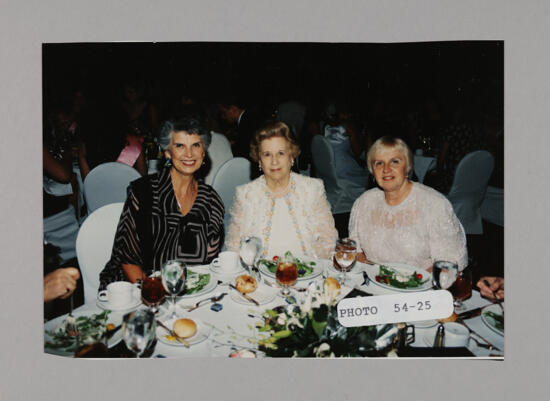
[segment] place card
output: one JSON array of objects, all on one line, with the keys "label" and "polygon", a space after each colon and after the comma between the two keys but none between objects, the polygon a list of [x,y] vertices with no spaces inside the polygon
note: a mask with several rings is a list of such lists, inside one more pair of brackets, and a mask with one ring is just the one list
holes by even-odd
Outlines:
[{"label": "place card", "polygon": [[427,291],[374,296],[349,298],[342,299],[337,306],[339,323],[346,327],[351,327],[371,325],[448,318],[454,311],[452,294],[446,290],[437,290],[435,291]]}]

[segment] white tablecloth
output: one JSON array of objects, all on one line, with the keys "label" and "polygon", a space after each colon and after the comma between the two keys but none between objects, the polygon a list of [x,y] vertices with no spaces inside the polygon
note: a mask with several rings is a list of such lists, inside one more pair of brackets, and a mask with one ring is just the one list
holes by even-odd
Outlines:
[{"label": "white tablecloth", "polygon": [[[223,309],[219,312],[212,311],[209,303],[191,312],[183,312],[182,309],[178,309],[182,317],[188,317],[192,319],[198,319],[215,327],[211,330],[219,330],[227,332],[233,330],[238,334],[246,336],[254,334],[254,325],[265,310],[285,304],[284,298],[278,296],[270,303],[258,306],[252,304],[246,305],[236,303],[228,293],[222,301]],[[212,331],[209,339],[188,348],[163,344],[158,340],[153,356],[162,356],[170,358],[195,357],[227,357],[232,351],[232,347],[228,345],[222,345],[215,341],[217,337]],[[502,350],[504,346],[504,338],[490,330],[481,320],[479,316],[466,321],[472,329],[484,337],[495,346]],[[427,328],[415,327],[416,339],[412,346],[426,347],[424,337],[434,339],[436,326]],[[210,297],[218,293],[231,291],[226,284],[216,287],[212,292],[197,297],[181,299],[177,305],[191,305],[201,299]],[[480,297],[478,291],[473,291],[471,298],[464,302],[463,311],[490,304],[490,302]],[[384,295],[392,292],[371,282],[368,286],[361,286],[361,289],[374,295]],[[74,313],[97,313],[101,311],[96,304],[87,304],[77,309]],[[46,324],[46,330],[61,325],[66,316],[62,316],[51,321]],[[488,356],[490,351],[476,346],[469,349],[477,356]],[[347,274],[357,286],[362,282],[362,275],[349,273]],[[112,319],[116,321],[122,319],[122,313],[112,312]],[[225,282],[230,278],[226,276],[214,276],[214,280],[220,278]],[[344,295],[353,289],[345,287]],[[308,283],[304,281],[298,284],[305,287]],[[237,344],[246,343],[246,339],[241,339]],[[193,270],[202,271],[194,266]],[[317,280],[322,280],[322,276],[318,276]],[[166,313],[162,307],[161,314]],[[278,293],[278,289],[270,289]],[[300,295],[295,293],[299,301]],[[208,271],[205,266],[204,271]]]}]

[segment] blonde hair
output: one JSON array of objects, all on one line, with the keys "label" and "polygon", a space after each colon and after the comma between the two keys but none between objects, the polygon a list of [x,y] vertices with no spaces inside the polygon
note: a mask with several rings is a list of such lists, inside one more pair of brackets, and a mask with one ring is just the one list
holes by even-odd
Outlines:
[{"label": "blonde hair", "polygon": [[290,154],[293,160],[300,154],[300,150],[296,140],[287,125],[282,122],[272,122],[257,130],[251,142],[250,149],[250,156],[255,162],[259,162],[260,158],[259,153],[260,145],[264,140],[276,137],[280,137],[284,138],[289,142],[290,148]]},{"label": "blonde hair", "polygon": [[407,171],[407,175],[412,170],[414,162],[413,155],[411,150],[407,144],[401,139],[396,137],[390,136],[383,136],[374,142],[370,148],[367,154],[367,165],[370,173],[373,174],[372,162],[374,157],[377,153],[381,153],[389,150],[394,149],[401,152],[405,156]]}]

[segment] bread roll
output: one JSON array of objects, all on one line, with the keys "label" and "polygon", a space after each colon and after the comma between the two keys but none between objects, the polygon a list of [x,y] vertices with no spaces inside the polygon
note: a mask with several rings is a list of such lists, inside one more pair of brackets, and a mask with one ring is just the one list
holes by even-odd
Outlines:
[{"label": "bread roll", "polygon": [[327,277],[324,282],[325,291],[329,291],[333,292],[334,297],[335,296],[339,295],[341,287],[341,286],[337,279],[336,279],[332,277]]},{"label": "bread roll", "polygon": [[175,321],[173,326],[173,330],[175,334],[179,337],[183,338],[187,338],[191,337],[196,333],[197,329],[196,323],[192,319],[182,318]]},{"label": "bread roll", "polygon": [[241,275],[236,278],[236,288],[242,293],[247,294],[245,293],[250,293],[255,291],[257,287],[257,281],[252,277],[248,275]]}]

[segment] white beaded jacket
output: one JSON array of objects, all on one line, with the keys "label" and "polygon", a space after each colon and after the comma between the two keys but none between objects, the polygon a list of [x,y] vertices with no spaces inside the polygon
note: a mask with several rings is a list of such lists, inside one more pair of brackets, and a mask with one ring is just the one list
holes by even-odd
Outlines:
[{"label": "white beaded jacket", "polygon": [[467,265],[468,261],[465,232],[450,203],[442,194],[431,188],[415,182],[409,195],[399,205],[391,206],[386,203],[384,192],[376,188],[367,191],[355,201],[350,215],[349,234],[364,252],[368,260],[375,263],[389,263],[394,262],[403,263],[422,268],[430,268],[434,261],[441,260],[456,263],[461,271]]},{"label": "white beaded jacket", "polygon": [[[238,252],[241,238],[245,236],[255,236],[262,239],[262,257],[270,256],[270,250],[277,249],[278,244],[287,243],[289,238],[296,239],[294,246],[295,252],[299,255],[314,258],[329,258],[330,253],[333,249],[338,235],[331,212],[330,205],[327,200],[322,180],[301,175],[291,172],[289,192],[281,198],[274,197],[269,190],[263,175],[251,182],[237,187],[231,214],[231,221],[226,245],[227,249]],[[289,222],[284,224],[284,231],[278,230],[273,230],[274,225],[280,228],[279,221],[274,221],[274,216],[279,216],[282,222]]]}]

